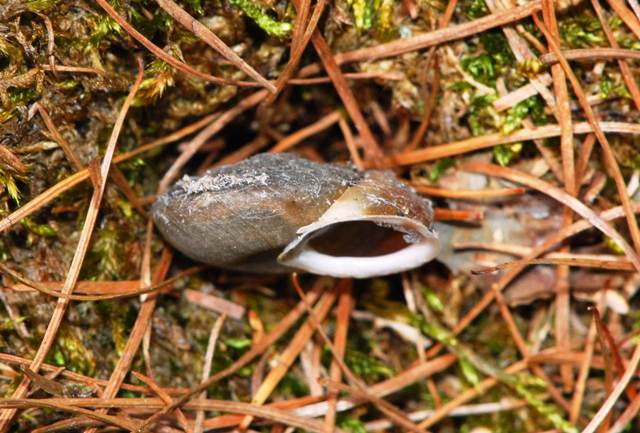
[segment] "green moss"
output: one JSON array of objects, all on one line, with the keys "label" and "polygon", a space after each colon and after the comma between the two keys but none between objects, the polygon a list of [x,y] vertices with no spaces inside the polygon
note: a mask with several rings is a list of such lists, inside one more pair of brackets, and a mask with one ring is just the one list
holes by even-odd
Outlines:
[{"label": "green moss", "polygon": [[286,38],[290,36],[294,26],[289,22],[284,22],[278,21],[273,18],[261,7],[251,0],[230,0],[231,4],[242,9],[245,14],[255,21],[254,22],[268,34],[275,37],[282,38]]},{"label": "green moss", "polygon": [[601,45],[607,40],[597,17],[585,12],[576,16],[569,16],[559,22],[559,29],[561,37],[570,48],[587,48]]},{"label": "green moss", "polygon": [[388,367],[384,364],[371,356],[367,353],[352,348],[348,348],[345,355],[345,362],[355,375],[367,381],[378,381],[382,379],[388,378],[393,375],[393,370]]}]

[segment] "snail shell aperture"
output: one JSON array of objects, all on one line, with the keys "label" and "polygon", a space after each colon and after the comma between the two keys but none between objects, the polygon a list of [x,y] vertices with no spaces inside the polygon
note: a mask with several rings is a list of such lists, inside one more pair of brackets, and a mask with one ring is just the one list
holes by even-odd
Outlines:
[{"label": "snail shell aperture", "polygon": [[157,199],[152,208],[154,221],[165,239],[185,255],[202,262],[227,269],[255,272],[289,272],[297,270],[328,276],[363,278],[390,274],[415,268],[433,259],[439,251],[438,237],[432,230],[433,213],[430,202],[399,181],[391,171],[370,170],[363,173],[342,165],[316,163],[291,154],[259,154],[240,163],[211,170],[201,177],[185,177]]}]

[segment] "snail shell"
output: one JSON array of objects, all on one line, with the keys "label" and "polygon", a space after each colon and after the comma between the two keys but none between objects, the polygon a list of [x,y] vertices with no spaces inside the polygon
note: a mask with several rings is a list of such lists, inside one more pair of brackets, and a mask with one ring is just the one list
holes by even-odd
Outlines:
[{"label": "snail shell", "polygon": [[167,241],[184,254],[196,260],[223,268],[254,272],[290,272],[296,270],[338,277],[364,278],[400,272],[417,267],[433,259],[439,251],[438,237],[432,230],[433,215],[430,202],[396,179],[392,172],[373,170],[362,173],[346,166],[316,163],[291,154],[259,154],[240,163],[211,170],[201,177],[185,177],[157,199],[152,208],[153,217],[157,227]]}]

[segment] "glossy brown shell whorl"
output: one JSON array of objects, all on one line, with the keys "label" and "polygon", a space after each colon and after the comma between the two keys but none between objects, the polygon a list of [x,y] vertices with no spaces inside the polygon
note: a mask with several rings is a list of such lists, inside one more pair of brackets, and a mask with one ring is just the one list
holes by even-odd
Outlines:
[{"label": "glossy brown shell whorl", "polygon": [[396,179],[390,171],[372,171],[361,173],[342,165],[317,163],[289,154],[259,154],[240,163],[211,170],[201,177],[184,177],[154,203],[152,211],[156,225],[166,240],[184,254],[198,261],[225,268],[255,272],[288,272],[299,270],[332,276],[361,278],[398,272],[416,267],[432,259],[438,252],[437,236],[431,231],[432,215],[430,203]]}]

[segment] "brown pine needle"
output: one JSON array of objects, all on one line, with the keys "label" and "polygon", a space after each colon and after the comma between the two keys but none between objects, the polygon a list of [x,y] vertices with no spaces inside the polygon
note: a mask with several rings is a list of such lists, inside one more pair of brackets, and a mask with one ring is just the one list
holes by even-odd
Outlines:
[{"label": "brown pine needle", "polygon": [[[552,65],[551,69],[553,81],[553,87],[556,100],[556,108],[557,118],[561,129],[560,142],[562,161],[562,177],[567,194],[576,197],[575,161],[574,156],[574,140],[572,124],[572,115],[565,73],[560,65]],[[570,349],[570,321],[569,270],[568,266],[559,266],[557,270],[557,276],[555,284],[556,300],[555,306],[556,312],[555,329],[557,350],[566,351]],[[543,19],[556,43],[559,44],[559,34],[553,1],[548,0],[542,0]],[[560,369],[565,391],[570,391],[573,387],[573,372],[570,365],[562,365]],[[571,224],[573,216],[571,210],[565,206],[562,216],[562,225],[567,226]],[[562,245],[561,252],[569,252],[568,245]]]},{"label": "brown pine needle", "polygon": [[[593,47],[586,49],[576,49],[562,50],[561,52],[563,57],[567,60],[574,60],[578,61],[583,60],[596,62],[606,60],[640,60],[640,51],[629,49],[625,49],[617,47],[611,48],[604,48]],[[555,53],[551,52],[542,55],[539,59],[542,62],[548,64],[554,64],[559,62],[558,58]]]},{"label": "brown pine needle", "polygon": [[[61,293],[67,295],[72,293],[78,278],[87,251],[106,185],[104,180],[99,186],[95,186],[75,253]],[[100,168],[100,174],[102,179],[106,180],[110,169],[118,138],[129,108],[142,80],[144,69],[143,61],[138,57],[138,71],[135,82],[130,91],[120,111],[107,146]],[[38,350],[29,368],[37,373],[54,342],[58,330],[70,301],[63,298],[59,298]],[[0,411],[0,432],[6,432],[15,413],[15,409]],[[29,380],[25,377],[14,391],[13,398],[19,399],[25,396],[29,385]]]},{"label": "brown pine needle", "polygon": [[[533,128],[524,128],[507,135],[496,133],[467,139],[408,152],[405,152],[385,158],[382,163],[386,167],[394,167],[400,165],[410,165],[434,160],[489,148],[499,144],[507,144],[538,139],[556,137],[560,136],[561,132],[560,125],[554,124]],[[600,128],[605,132],[640,135],[640,125],[622,122],[599,122]],[[573,134],[587,134],[593,132],[592,126],[587,122],[577,122],[573,124]]]},{"label": "brown pine needle", "polygon": [[[211,330],[205,354],[205,357],[203,365],[202,378],[202,382],[206,382],[210,376],[216,344],[226,317],[223,313],[216,320]],[[194,433],[203,433],[204,410],[199,410],[196,415],[194,430]],[[206,400],[206,391],[203,391],[200,395],[200,400]]]},{"label": "brown pine needle", "polygon": [[[622,74],[623,79],[633,99],[636,109],[640,109],[640,90],[637,85],[634,77],[628,63],[623,59],[619,59],[618,64]],[[616,38],[604,14],[604,12],[598,0],[591,0],[592,5],[610,45],[611,45],[613,49],[618,49],[620,48]]]},{"label": "brown pine needle", "polygon": [[[0,221],[0,232],[5,231],[18,222],[44,206],[61,194],[91,177],[88,168],[81,171],[77,172],[56,184],[32,199],[27,203]],[[166,136],[155,140],[129,152],[124,153],[114,157],[113,163],[118,164],[148,151],[180,139],[192,133],[208,124],[219,115],[216,113],[204,117],[204,118]]]},{"label": "brown pine needle", "polygon": [[[558,45],[544,24],[539,21],[536,12],[532,14],[535,24],[542,32],[547,40],[551,49],[555,52],[565,73],[571,84],[575,94],[601,146],[605,159],[607,165],[615,182],[622,204],[626,214],[627,223],[635,249],[640,252],[640,232],[637,221],[634,215],[631,202],[626,190],[626,185],[615,156],[600,124],[588,102],[579,81],[571,69],[567,61],[562,57],[560,49]],[[620,0],[610,0],[610,3],[615,3]],[[635,263],[635,259],[631,258]]]},{"label": "brown pine needle", "polygon": [[640,343],[637,343],[634,350],[632,357],[627,365],[627,369],[605,401],[592,419],[582,432],[583,433],[594,433],[603,421],[609,414],[617,400],[627,387],[632,378],[635,374],[639,364],[640,364]]},{"label": "brown pine needle", "polygon": [[206,81],[218,84],[234,85],[242,87],[254,87],[263,86],[263,84],[253,82],[237,81],[224,79],[207,74],[199,71],[168,54],[158,46],[154,44],[132,26],[121,16],[117,12],[106,0],[95,0],[127,33],[155,55],[178,70],[186,74],[197,77]]},{"label": "brown pine needle", "polygon": [[[158,386],[151,378],[144,375],[136,371],[132,371],[132,376],[144,383],[166,404],[171,404],[171,397]],[[178,408],[175,412],[179,423],[186,433],[193,433],[189,426],[187,419],[182,410]]]},{"label": "brown pine needle", "polygon": [[535,11],[541,8],[540,0],[535,0],[520,6],[494,13],[466,23],[443,28],[424,34],[401,39],[371,47],[356,50],[336,55],[336,61],[340,64],[361,61],[370,61],[398,55],[465,38],[490,29],[498,27],[518,21],[529,16]]},{"label": "brown pine needle", "polygon": [[81,171],[84,167],[82,163],[66,139],[62,136],[46,110],[38,101],[33,106],[38,112],[42,118],[47,128],[56,142],[57,142],[76,171]]},{"label": "brown pine needle", "polygon": [[467,200],[480,200],[491,199],[515,196],[524,194],[527,189],[520,187],[478,190],[458,190],[446,189],[415,183],[411,183],[410,186],[418,192],[429,196],[452,199]]},{"label": "brown pine needle", "polygon": [[[336,328],[333,345],[335,346],[338,357],[344,358],[346,347],[350,317],[354,304],[351,291],[351,281],[339,286],[339,296],[336,317]],[[331,392],[327,399],[328,408],[325,417],[325,433],[331,433],[334,431],[336,419],[336,411],[338,396],[337,392]],[[330,377],[332,382],[340,382],[342,375],[340,367],[336,361],[332,361],[330,369]]]},{"label": "brown pine needle", "polygon": [[[164,408],[145,420],[140,428],[140,432],[148,431],[146,429],[162,416],[165,415],[174,409],[181,406],[187,402],[193,397],[204,391],[212,385],[222,379],[229,376],[247,364],[256,357],[260,355],[269,347],[290,329],[305,312],[305,303],[302,301],[284,317],[270,333],[264,336],[259,342],[255,343],[249,351],[245,353],[231,365],[225,369],[215,374],[208,379],[192,389],[169,406]],[[316,287],[307,295],[306,300],[309,304],[313,304],[319,296],[320,286],[326,282],[321,279]]]},{"label": "brown pine needle", "polygon": [[[296,333],[287,347],[278,357],[279,362],[275,367],[271,369],[254,395],[252,399],[252,404],[262,405],[268,398],[289,369],[306,344],[312,336],[314,332],[314,328],[309,318]],[[335,291],[329,291],[324,293],[318,302],[313,312],[317,316],[319,320],[323,320],[329,312],[336,299],[336,295]],[[253,420],[253,416],[246,416],[238,427],[240,431],[246,430]]]},{"label": "brown pine needle", "polygon": [[640,271],[640,259],[637,254],[624,238],[609,224],[592,210],[574,197],[571,196],[564,191],[548,183],[523,172],[512,169],[490,164],[474,163],[470,163],[463,165],[462,169],[469,171],[488,175],[501,177],[537,190],[546,195],[569,207],[576,213],[584,218],[606,235],[613,239],[622,249],[638,271]]},{"label": "brown pine needle", "polygon": [[239,320],[243,318],[245,313],[245,308],[242,306],[223,298],[219,297],[199,291],[188,289],[184,293],[185,297],[191,302],[199,306],[218,313],[223,314],[234,319]]},{"label": "brown pine needle", "polygon": [[290,149],[307,138],[308,138],[328,128],[338,122],[342,115],[341,115],[340,110],[335,110],[321,118],[312,124],[300,129],[281,140],[269,151],[272,153],[278,153],[286,151]]},{"label": "brown pine needle", "polygon": [[190,15],[176,3],[172,0],[156,0],[159,6],[167,12],[172,17],[197,37],[215,50],[233,65],[255,80],[271,92],[275,92],[276,88],[272,83],[267,80],[245,61],[204,25]]},{"label": "brown pine needle", "polygon": [[245,111],[255,106],[263,100],[269,93],[265,90],[260,90],[239,101],[238,103],[215,119],[210,125],[205,128],[190,141],[188,145],[165,173],[160,183],[158,190],[159,193],[164,192],[177,177],[184,166],[212,136],[216,134],[228,124]]}]

